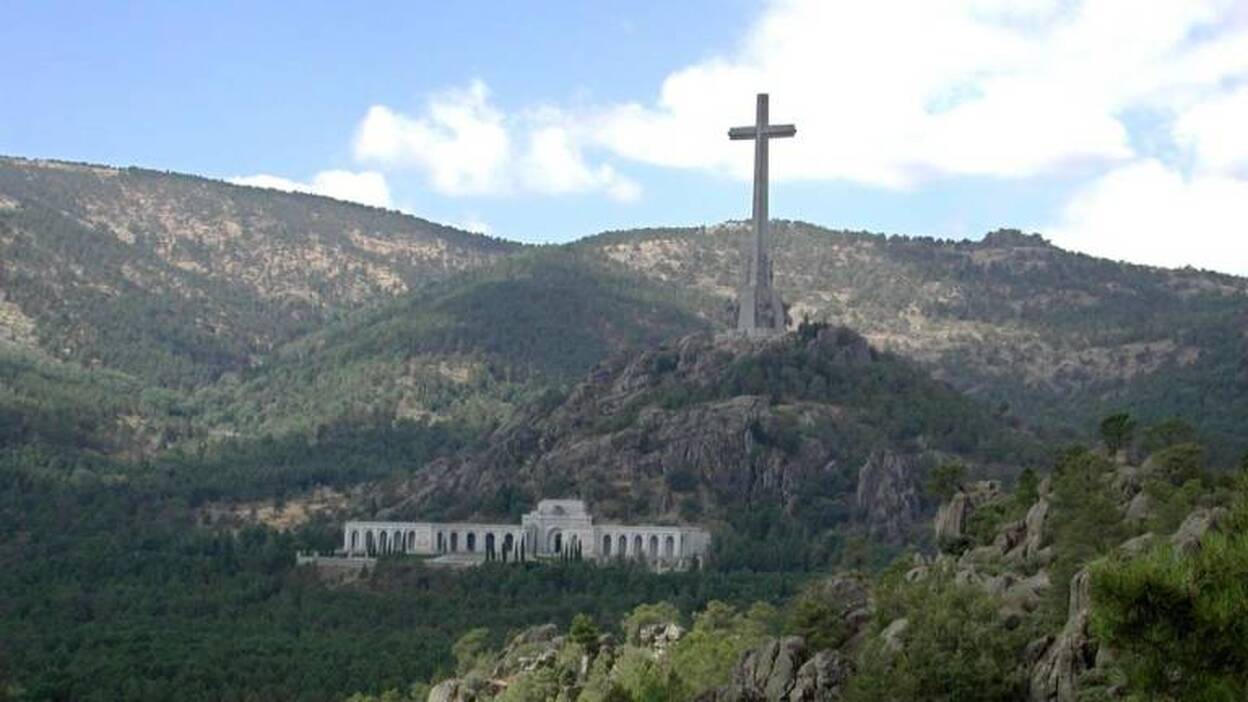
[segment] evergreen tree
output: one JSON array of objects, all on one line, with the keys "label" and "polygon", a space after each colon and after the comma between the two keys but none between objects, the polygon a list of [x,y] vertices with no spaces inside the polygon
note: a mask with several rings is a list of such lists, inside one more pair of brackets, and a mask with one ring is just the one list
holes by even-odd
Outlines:
[{"label": "evergreen tree", "polygon": [[1121,450],[1128,447],[1132,440],[1136,424],[1134,419],[1126,412],[1109,415],[1102,421],[1100,427],[1101,435],[1107,449],[1112,456]]}]

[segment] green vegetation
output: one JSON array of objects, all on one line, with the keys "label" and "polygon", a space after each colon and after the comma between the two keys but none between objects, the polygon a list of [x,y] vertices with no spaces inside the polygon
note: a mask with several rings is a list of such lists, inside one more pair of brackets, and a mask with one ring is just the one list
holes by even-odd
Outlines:
[{"label": "green vegetation", "polygon": [[1248,474],[1243,475],[1235,503],[1223,528],[1205,534],[1194,549],[1187,553],[1162,543],[1135,558],[1115,557],[1097,563],[1092,569],[1093,627],[1097,637],[1120,653],[1120,664],[1132,691],[1150,699],[1239,700],[1248,695]]},{"label": "green vegetation", "polygon": [[[195,528],[196,518],[181,499],[143,486],[143,481],[71,485],[16,467],[11,459],[0,469],[0,544],[0,627],[5,645],[0,655],[0,678],[22,691],[15,699],[245,699],[254,697],[313,700],[341,699],[351,693],[406,688],[452,671],[457,658],[463,666],[506,633],[539,621],[569,622],[578,611],[602,621],[617,620],[640,602],[666,600],[688,612],[717,597],[731,602],[779,601],[795,590],[794,576],[699,573],[653,575],[634,568],[602,568],[576,563],[559,566],[493,564],[462,573],[426,569],[419,562],[384,561],[357,585],[336,588],[292,564],[297,548],[327,548],[337,539],[337,525],[320,521],[290,534],[250,527],[241,531]],[[463,632],[487,626],[488,639],[479,632],[465,642]]]},{"label": "green vegetation", "polygon": [[940,501],[947,501],[959,490],[962,482],[966,476],[966,466],[960,461],[948,461],[940,464],[933,469],[929,475],[927,486],[927,491],[929,495]]},{"label": "green vegetation", "polygon": [[[1097,421],[1113,412],[1128,411],[1141,426],[1178,416],[1200,427],[1212,457],[1224,463],[1248,450],[1248,440],[1241,430],[1248,418],[1248,377],[1244,372],[1247,285],[1242,278],[1191,270],[1158,270],[1061,251],[1040,237],[1008,229],[991,233],[979,242],[829,230],[806,222],[773,222],[776,281],[787,303],[803,308],[811,318],[845,324],[873,338],[903,339],[911,358],[1010,417],[1044,430],[1054,442],[1094,440]],[[746,230],[731,232],[668,228],[605,233],[576,245],[601,254],[625,259],[644,246],[649,254],[629,262],[640,274],[707,292],[735,287],[737,257],[723,254],[742,243]],[[714,317],[719,309],[712,303],[701,310]]]},{"label": "green vegetation", "polygon": [[[1248,692],[1248,489],[1222,468],[1248,468],[1245,281],[1196,271],[1158,271],[1064,253],[1037,238],[1003,231],[977,243],[834,232],[783,222],[775,256],[786,299],[814,312],[786,342],[724,360],[701,378],[681,377],[683,348],[660,342],[718,327],[738,259],[723,254],[726,238],[697,230],[620,232],[566,247],[533,249],[475,236],[391,212],[141,170],[118,171],[0,159],[0,195],[20,205],[0,210],[0,448],[0,700],[209,699],[422,700],[433,682],[455,672],[483,684],[496,653],[518,630],[551,621],[568,634],[554,664],[508,687],[504,700],[547,700],[589,665],[580,700],[685,700],[724,684],[741,655],[774,635],[800,634],[815,648],[851,647],[841,600],[817,576],[837,567],[875,571],[898,555],[884,575],[863,575],[876,594],[876,612],[848,694],[851,699],[1019,699],[1024,647],[1065,620],[1071,575],[1091,568],[1093,633],[1116,654],[1106,673],[1137,698],[1242,699]],[[620,447],[648,413],[685,411],[748,396],[763,406],[737,434],[749,452],[712,479],[645,435],[632,474],[587,490],[627,515],[713,523],[717,538],[706,570],[657,576],[626,565],[492,563],[461,574],[388,558],[353,582],[323,580],[293,564],[296,549],[332,549],[343,512],[282,532],[219,516],[222,510],[280,504],[317,488],[356,489],[346,514],[399,504],[430,464],[494,450],[509,457],[481,495],[425,513],[514,515],[542,491],[578,489],[576,470],[523,481],[546,440],[528,420],[562,415],[582,435]],[[953,552],[988,546],[1042,498],[1052,511],[1027,575],[1044,568],[1053,583],[1038,611],[1004,621],[992,596],[938,568],[913,582],[902,577],[914,558],[865,537],[854,496],[858,468],[882,449],[913,457],[932,497],[945,500],[968,478],[1052,465],[1047,495],[1034,468],[1018,473],[1013,494],[976,508]],[[638,369],[656,377],[625,405],[592,417],[566,416],[576,383],[614,353],[658,346]],[[1172,534],[1193,510],[1230,508],[1229,516],[1191,548],[1175,549],[1163,538],[1131,557],[1119,548],[1128,537]],[[640,640],[644,627],[678,620],[691,630],[660,660]],[[911,361],[868,347],[861,336],[827,318],[884,339],[906,339]],[[1109,451],[1051,448],[1070,439],[1099,440]],[[907,625],[888,642],[881,633],[902,617]]]},{"label": "green vegetation", "polygon": [[1135,429],[1135,421],[1128,413],[1118,413],[1109,416],[1102,421],[1100,427],[1101,436],[1107,449],[1111,454],[1115,454],[1122,449],[1127,447],[1132,441]]},{"label": "green vegetation", "polygon": [[937,573],[917,583],[904,583],[895,572],[883,579],[878,589],[877,627],[881,629],[904,616],[906,624],[892,644],[887,637],[878,637],[864,650],[860,672],[853,678],[848,699],[857,701],[880,700],[1014,700],[1026,698],[1026,687],[1019,661],[1033,631],[1026,626],[1007,627],[997,612],[998,603],[976,586],[955,583],[950,573]]}]

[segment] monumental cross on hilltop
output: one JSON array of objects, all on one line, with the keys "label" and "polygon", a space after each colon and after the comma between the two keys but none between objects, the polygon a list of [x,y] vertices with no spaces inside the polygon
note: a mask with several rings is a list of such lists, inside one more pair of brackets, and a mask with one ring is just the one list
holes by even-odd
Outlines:
[{"label": "monumental cross on hilltop", "polygon": [[768,115],[768,95],[760,92],[757,96],[756,123],[752,126],[730,128],[728,135],[731,140],[754,139],[753,227],[752,236],[746,249],[744,279],[738,298],[737,331],[750,336],[768,335],[783,332],[786,327],[786,315],[783,302],[772,286],[772,267],[769,252],[768,229],[768,145],[771,138],[793,137],[797,132],[794,124],[770,125]]}]

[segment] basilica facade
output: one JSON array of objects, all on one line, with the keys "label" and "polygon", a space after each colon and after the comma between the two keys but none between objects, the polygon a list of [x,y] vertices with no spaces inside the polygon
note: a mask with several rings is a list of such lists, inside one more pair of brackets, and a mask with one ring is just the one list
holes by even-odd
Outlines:
[{"label": "basilica facade", "polygon": [[709,532],[697,527],[646,525],[595,524],[583,501],[575,499],[547,499],[539,501],[536,509],[524,515],[519,524],[400,522],[386,521],[348,521],[344,527],[342,553],[349,557],[368,557],[391,554],[479,558],[483,560],[553,559],[563,556],[574,556],[588,560],[635,559],[670,568],[683,568],[701,562],[709,549],[711,538]]}]

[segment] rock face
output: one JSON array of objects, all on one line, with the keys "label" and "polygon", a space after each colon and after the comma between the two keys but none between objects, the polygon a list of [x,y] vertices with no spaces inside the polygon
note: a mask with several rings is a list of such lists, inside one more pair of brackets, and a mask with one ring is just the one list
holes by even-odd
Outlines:
[{"label": "rock face", "polygon": [[870,534],[877,538],[893,542],[901,541],[910,531],[918,519],[920,512],[919,498],[910,467],[902,458],[891,452],[883,452],[872,456],[859,470],[856,497],[857,504]]},{"label": "rock face", "polygon": [[1004,496],[997,481],[979,481],[957,492],[950,500],[940,508],[934,524],[936,537],[939,542],[946,543],[956,542],[964,538],[967,521],[976,508],[992,500],[1000,499]]},{"label": "rock face", "polygon": [[[904,411],[898,398],[927,398],[957,406],[967,400],[891,358],[875,353],[859,335],[841,327],[759,341],[695,335],[639,353],[621,354],[598,365],[560,404],[532,407],[493,434],[483,450],[433,462],[407,485],[391,513],[395,518],[412,517],[453,504],[475,505],[503,489],[538,495],[564,494],[577,485],[603,519],[626,519],[641,513],[681,521],[727,508],[767,509],[790,513],[815,503],[878,540],[900,542],[911,536],[922,510],[912,472],[917,460],[940,449],[941,440],[920,435],[901,444],[889,439],[891,417]],[[986,419],[971,432],[1014,433],[996,419]],[[842,385],[840,377],[869,378]],[[468,518],[468,513],[445,516]]]},{"label": "rock face", "polygon": [[1223,508],[1201,508],[1191,513],[1183,522],[1170,539],[1171,543],[1180,551],[1186,553],[1194,552],[1200,548],[1200,540],[1208,530],[1217,528],[1226,519],[1228,512]]},{"label": "rock face", "polygon": [[498,661],[491,673],[493,678],[505,678],[521,673],[526,673],[553,664],[564,641],[554,623],[528,628],[512,638],[499,656]]},{"label": "rock face", "polygon": [[427,698],[428,702],[482,702],[493,698],[501,691],[501,687],[495,683],[475,678],[453,678],[444,681],[433,687]]},{"label": "rock face", "polygon": [[1032,668],[1030,679],[1030,698],[1035,702],[1046,702],[1052,700],[1063,702],[1076,700],[1079,676],[1095,666],[1098,646],[1089,633],[1090,607],[1090,576],[1087,569],[1081,569],[1071,579],[1067,620],[1061,632],[1055,637],[1051,637],[1047,646],[1034,644],[1040,656]]},{"label": "rock face", "polygon": [[684,636],[686,629],[675,623],[649,625],[641,628],[638,633],[638,643],[642,646],[650,649],[656,658],[665,656],[669,649]]},{"label": "rock face", "polygon": [[841,699],[845,684],[853,672],[852,661],[839,651],[826,650],[810,655],[802,637],[787,637],[780,639],[772,639],[744,655],[733,671],[731,684],[701,697],[702,702],[829,702]]}]

